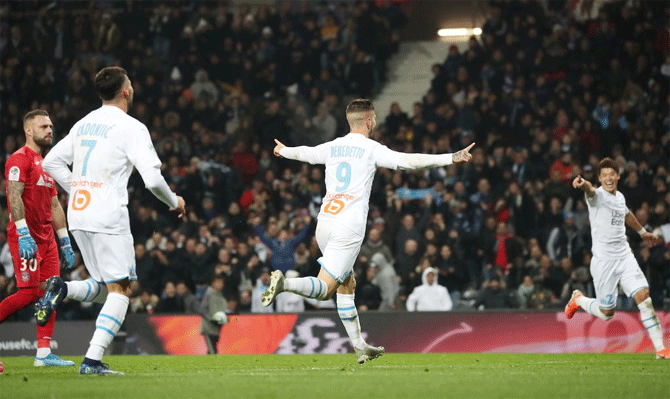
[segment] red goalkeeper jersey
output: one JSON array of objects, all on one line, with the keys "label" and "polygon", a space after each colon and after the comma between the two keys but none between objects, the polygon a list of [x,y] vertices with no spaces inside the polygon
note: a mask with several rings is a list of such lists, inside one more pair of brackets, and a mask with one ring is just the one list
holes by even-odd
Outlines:
[{"label": "red goalkeeper jersey", "polygon": [[[52,224],[52,216],[51,205],[52,197],[57,194],[54,179],[46,172],[42,168],[43,157],[25,145],[10,156],[5,165],[5,179],[9,188],[9,181],[19,181],[25,183],[22,199],[24,204],[26,221],[33,239],[37,242],[43,242],[55,239]],[[8,207],[10,211],[10,218],[8,226],[8,236],[13,237],[17,236],[16,228],[12,214],[8,195]]]}]

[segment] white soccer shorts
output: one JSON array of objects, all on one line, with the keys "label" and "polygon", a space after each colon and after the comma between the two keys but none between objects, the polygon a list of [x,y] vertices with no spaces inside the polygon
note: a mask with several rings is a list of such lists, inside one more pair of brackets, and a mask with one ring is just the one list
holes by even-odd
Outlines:
[{"label": "white soccer shorts", "polygon": [[594,257],[591,262],[590,270],[594,280],[594,284],[599,307],[602,309],[610,309],[615,308],[618,294],[618,285],[620,285],[626,295],[631,298],[638,291],[649,286],[648,282],[631,251],[629,254],[622,259],[610,260],[604,260]]},{"label": "white soccer shorts", "polygon": [[131,280],[137,280],[135,257],[133,238],[131,234],[109,234],[92,232],[77,230],[73,230],[72,234],[76,241],[81,252],[86,268],[93,279],[98,282],[105,283],[112,283],[120,281],[127,278]]},{"label": "white soccer shorts", "polygon": [[315,234],[317,242],[323,255],[318,260],[322,268],[337,281],[341,284],[353,273],[353,266],[359,253],[364,237],[360,236],[349,229],[339,224],[326,221],[318,221]]}]

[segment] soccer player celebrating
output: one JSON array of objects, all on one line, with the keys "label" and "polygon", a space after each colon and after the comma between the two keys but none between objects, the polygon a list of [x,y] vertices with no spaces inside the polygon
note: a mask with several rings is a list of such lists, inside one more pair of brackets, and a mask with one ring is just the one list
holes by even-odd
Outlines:
[{"label": "soccer player celebrating", "polygon": [[[67,268],[73,268],[75,259],[66,227],[65,215],[58,198],[54,180],[42,167],[42,153],[51,146],[53,138],[53,125],[47,112],[43,110],[33,110],[24,115],[23,126],[26,137],[26,145],[12,154],[6,162],[5,172],[7,199],[10,219],[7,229],[7,235],[18,291],[0,303],[0,323],[16,311],[35,302],[42,294],[47,278],[60,275],[60,264],[58,250],[53,231],[57,232]],[[38,347],[34,362],[34,366],[73,366],[75,362],[63,360],[51,353],[50,344],[54,326],[55,314],[51,314],[42,325],[37,325]]]},{"label": "soccer player celebrating", "polygon": [[53,148],[44,161],[44,167],[69,194],[68,221],[74,237],[78,244],[91,280],[65,282],[56,277],[49,280],[44,295],[37,304],[36,317],[38,324],[43,324],[64,298],[104,303],[96,322],[96,328],[80,370],[80,374],[123,374],[112,370],[100,360],[124,321],[131,293],[130,280],[136,280],[134,247],[129,222],[127,185],[134,166],[140,174],[147,188],[159,199],[182,217],[185,212],[184,200],[171,191],[160,172],[161,162],[156,153],[146,126],[127,114],[133,102],[133,88],[125,70],[118,67],[109,67],[101,70],[95,77],[94,85],[103,105],[76,123],[65,137]]},{"label": "soccer player celebrating", "polygon": [[618,164],[610,158],[604,158],[599,164],[597,175],[602,187],[595,189],[591,183],[579,176],[573,180],[573,187],[582,190],[585,194],[591,228],[593,257],[589,268],[594,280],[596,298],[586,298],[580,290],[575,290],[565,309],[566,316],[570,319],[580,307],[590,314],[607,321],[613,318],[619,284],[626,295],[634,299],[640,311],[642,322],[648,333],[656,351],[656,358],[670,359],[670,349],[665,349],[663,341],[663,331],[649,295],[649,285],[634,256],[625,236],[626,224],[637,231],[646,245],[653,246],[662,242],[661,238],[645,230],[633,213],[627,208],[624,196],[616,189],[620,177]]},{"label": "soccer player celebrating", "polygon": [[453,154],[430,155],[426,154],[406,154],[393,151],[369,138],[376,124],[376,116],[372,102],[366,99],[356,99],[349,104],[346,110],[346,117],[352,131],[345,136],[314,147],[303,146],[290,148],[275,139],[274,155],[315,164],[325,164],[326,195],[320,210],[316,230],[316,239],[323,255],[319,260],[321,267],[318,277],[285,278],[280,271],[274,271],[271,276],[271,283],[261,300],[265,306],[270,306],[281,291],[289,291],[311,299],[328,300],[337,291],[337,306],[339,314],[351,341],[360,364],[384,354],[384,347],[372,347],[363,340],[354,297],[356,282],[353,276],[353,265],[357,257],[364,239],[371,187],[377,167],[411,170],[449,165],[453,163],[468,162],[471,158],[469,151],[475,143]]}]

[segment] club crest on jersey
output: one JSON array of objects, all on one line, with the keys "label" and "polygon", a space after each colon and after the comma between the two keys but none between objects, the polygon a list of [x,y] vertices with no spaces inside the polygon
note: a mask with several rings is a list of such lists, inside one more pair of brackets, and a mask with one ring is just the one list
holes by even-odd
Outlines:
[{"label": "club crest on jersey", "polygon": [[8,175],[8,180],[11,181],[19,181],[20,175],[20,169],[18,166],[14,166],[10,168]]},{"label": "club crest on jersey", "polygon": [[21,279],[23,283],[28,282],[30,279],[30,273],[26,271],[25,271],[21,273]]}]

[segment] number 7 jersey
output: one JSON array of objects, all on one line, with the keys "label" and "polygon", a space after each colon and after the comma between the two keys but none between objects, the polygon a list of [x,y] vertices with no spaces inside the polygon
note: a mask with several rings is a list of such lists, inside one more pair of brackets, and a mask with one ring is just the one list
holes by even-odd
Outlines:
[{"label": "number 7 jersey", "polygon": [[[332,221],[348,228],[360,236],[364,236],[369,206],[369,201],[372,184],[377,167],[383,167],[393,169],[397,169],[398,154],[381,144],[360,134],[350,133],[345,136],[314,147],[296,147],[290,150],[300,151],[308,163],[315,164],[325,164],[325,175],[326,193],[317,219]],[[286,154],[286,158],[293,158],[290,154]]]},{"label": "number 7 jersey", "polygon": [[44,161],[45,169],[51,166],[52,160],[58,160],[72,166],[71,179],[55,171],[51,174],[70,194],[68,206],[68,222],[70,230],[79,230],[112,234],[130,234],[130,226],[127,206],[128,200],[127,184],[134,166],[140,171],[153,167],[160,166],[161,163],[155,151],[146,126],[117,107],[105,105],[90,113],[74,125],[67,136],[54,146]]}]

